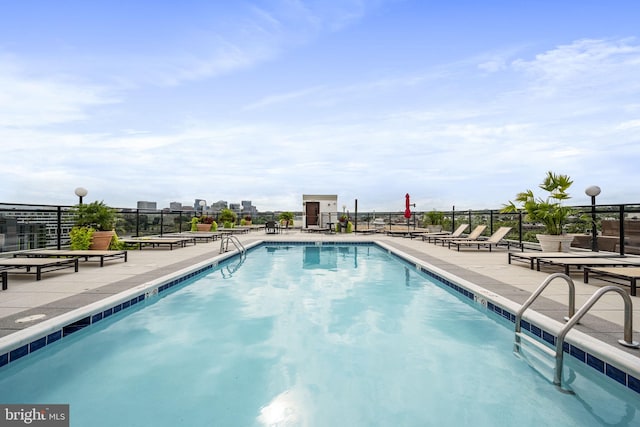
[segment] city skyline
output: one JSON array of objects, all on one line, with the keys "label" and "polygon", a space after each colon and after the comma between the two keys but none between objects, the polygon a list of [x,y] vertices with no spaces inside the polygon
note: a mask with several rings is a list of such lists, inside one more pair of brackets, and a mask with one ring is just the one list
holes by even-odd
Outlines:
[{"label": "city skyline", "polygon": [[269,1],[217,2],[190,0],[178,3],[141,0],[122,5],[102,0],[33,1],[4,3],[0,24],[0,136],[4,161],[0,170],[0,203],[76,204],[75,187],[88,189],[86,201],[101,200],[114,207],[133,207],[141,200],[154,200],[161,206],[197,199],[250,200],[262,211],[300,210],[303,194],[338,194],[339,203],[352,211],[357,198],[360,211],[400,211],[406,192],[418,210],[497,209],[526,189],[536,190],[548,170],[572,177],[569,205],[589,205],[586,187],[600,185],[599,204],[640,203],[636,184],[640,179],[640,43],[637,21],[640,3],[632,0],[555,2],[550,0],[510,2],[505,0],[434,2],[413,0]]}]

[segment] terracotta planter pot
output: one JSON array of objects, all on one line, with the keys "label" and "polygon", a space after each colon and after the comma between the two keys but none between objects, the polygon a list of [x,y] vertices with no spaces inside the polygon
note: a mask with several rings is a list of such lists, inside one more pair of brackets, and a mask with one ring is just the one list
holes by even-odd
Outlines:
[{"label": "terracotta planter pot", "polygon": [[197,231],[210,231],[212,226],[212,224],[197,224]]},{"label": "terracotta planter pot", "polygon": [[91,245],[89,249],[94,250],[108,250],[112,239],[116,232],[113,231],[95,231],[92,236],[92,241]]}]

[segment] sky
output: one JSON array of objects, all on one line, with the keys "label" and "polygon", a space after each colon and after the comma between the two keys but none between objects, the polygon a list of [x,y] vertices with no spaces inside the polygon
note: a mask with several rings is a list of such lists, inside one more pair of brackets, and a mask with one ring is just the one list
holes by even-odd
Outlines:
[{"label": "sky", "polygon": [[23,0],[0,0],[0,203],[76,204],[75,187],[87,188],[86,201],[101,200],[114,207],[133,208],[138,201],[154,201],[160,209],[174,201],[193,206],[195,198],[233,203],[249,200],[260,210],[302,210],[302,194],[338,194],[338,204],[353,210],[357,198],[359,211],[403,211],[407,192],[418,211],[454,209],[498,209],[527,188],[544,197],[538,186],[548,170],[572,177],[570,205],[589,205],[584,189],[594,184],[602,188],[597,204],[640,203],[640,0],[312,0],[152,0]]}]

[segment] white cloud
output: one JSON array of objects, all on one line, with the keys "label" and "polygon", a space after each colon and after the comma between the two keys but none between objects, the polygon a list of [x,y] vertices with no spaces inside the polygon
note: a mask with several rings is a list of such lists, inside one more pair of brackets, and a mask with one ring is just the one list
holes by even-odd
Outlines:
[{"label": "white cloud", "polygon": [[506,61],[501,58],[494,58],[496,59],[489,60],[485,62],[478,64],[478,68],[482,70],[490,73],[499,71],[504,70],[507,66]]},{"label": "white cloud", "polygon": [[[525,188],[533,187],[549,168],[582,179],[609,164],[624,165],[619,172],[608,173],[606,178],[630,187],[638,172],[618,160],[637,161],[640,100],[640,45],[632,39],[576,40],[527,57],[521,50],[490,46],[491,52],[434,64],[414,54],[394,72],[385,59],[368,58],[372,73],[344,56],[327,65],[331,72],[288,80],[279,75],[271,86],[269,76],[299,57],[313,58],[317,48],[328,50],[339,34],[324,35],[358,22],[378,2],[270,2],[269,9],[237,3],[231,16],[209,17],[216,25],[204,26],[204,18],[190,27],[167,28],[174,42],[150,50],[131,48],[115,55],[95,50],[95,69],[84,68],[72,75],[79,57],[64,57],[56,70],[67,68],[67,74],[31,67],[29,57],[0,57],[0,136],[4,155],[13,160],[1,169],[0,201],[74,202],[73,187],[87,186],[91,196],[122,207],[132,206],[136,200],[157,200],[161,207],[174,200],[189,203],[193,198],[251,200],[262,209],[298,209],[302,193],[338,193],[342,200],[360,199],[360,209],[400,210],[406,191],[424,208],[463,205],[470,208],[495,207]],[[264,86],[246,88],[256,79]],[[354,49],[367,49],[351,40]],[[369,36],[364,26],[354,29]]]},{"label": "white cloud", "polygon": [[82,120],[88,117],[86,110],[92,107],[119,102],[113,95],[107,95],[105,88],[72,80],[69,76],[34,76],[7,56],[0,56],[0,105],[0,127],[25,127],[32,126],[36,127]]},{"label": "white cloud", "polygon": [[609,86],[618,94],[625,91],[637,91],[640,87],[640,45],[636,44],[634,39],[608,40],[582,39],[537,55],[530,61],[519,59],[512,62],[514,69],[524,72],[532,77],[539,92],[548,96],[563,92],[589,91],[594,92],[603,87]]},{"label": "white cloud", "polygon": [[250,104],[243,108],[247,110],[251,110],[263,108],[291,101],[296,99],[308,97],[318,93],[323,87],[312,87],[296,91],[279,94],[271,95]]},{"label": "white cloud", "polygon": [[623,122],[619,124],[614,128],[617,130],[629,130],[633,129],[640,128],[640,119],[635,119],[637,120],[631,120]]}]

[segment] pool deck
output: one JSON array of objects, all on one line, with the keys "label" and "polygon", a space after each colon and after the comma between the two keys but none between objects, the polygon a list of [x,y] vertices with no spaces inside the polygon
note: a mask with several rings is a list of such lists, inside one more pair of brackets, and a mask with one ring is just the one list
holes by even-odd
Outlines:
[{"label": "pool deck", "polygon": [[[46,320],[134,287],[176,272],[193,265],[219,256],[220,240],[212,242],[202,242],[171,250],[167,247],[147,248],[129,251],[126,264],[122,259],[106,260],[103,268],[95,261],[80,261],[79,271],[65,270],[43,273],[42,280],[37,281],[32,274],[25,275],[9,274],[8,289],[0,291],[0,337],[4,337]],[[389,236],[383,233],[369,234],[340,234],[306,233],[294,229],[280,234],[265,234],[262,229],[235,236],[244,244],[259,241],[336,241],[353,242],[378,241],[501,296],[519,305],[523,303],[552,272],[562,272],[559,267],[543,267],[543,271],[531,270],[527,263],[508,264],[507,249],[461,249],[460,252],[417,239]],[[640,349],[626,349],[616,341],[623,338],[624,307],[622,298],[617,293],[606,293],[595,305],[575,329],[639,358],[640,364]],[[568,287],[562,279],[553,282],[534,303],[531,309],[559,322],[567,315]],[[576,286],[576,311],[599,287],[610,284],[598,279],[590,279],[589,284],[585,284],[580,273],[571,274]],[[640,342],[640,297],[631,297],[633,304],[634,329],[633,339]]]}]

